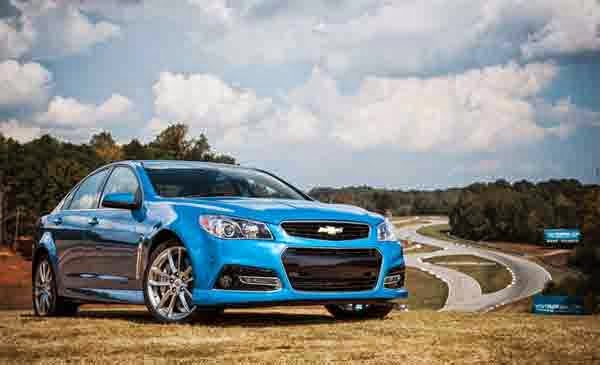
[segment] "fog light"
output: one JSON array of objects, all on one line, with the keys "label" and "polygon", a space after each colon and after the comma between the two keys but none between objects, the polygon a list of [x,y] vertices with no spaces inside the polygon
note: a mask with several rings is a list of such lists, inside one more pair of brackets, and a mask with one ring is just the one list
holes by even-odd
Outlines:
[{"label": "fog light", "polygon": [[253,285],[265,286],[270,287],[274,289],[278,289],[281,288],[281,284],[280,280],[276,277],[266,277],[246,276],[239,276],[238,278],[242,284]]},{"label": "fog light", "polygon": [[231,287],[233,282],[233,278],[231,276],[227,275],[224,275],[219,278],[219,286],[222,288],[226,289]]},{"label": "fog light", "polygon": [[384,279],[384,287],[390,289],[398,289],[404,287],[405,275],[405,266],[398,266],[390,269]]},{"label": "fog light", "polygon": [[387,287],[388,284],[389,286],[396,285],[401,281],[402,276],[400,275],[391,275],[393,276],[389,276],[385,277],[384,282],[384,283]]},{"label": "fog light", "polygon": [[215,289],[252,291],[268,291],[281,289],[282,284],[275,271],[274,270],[247,266],[235,265],[224,265],[215,284]]}]

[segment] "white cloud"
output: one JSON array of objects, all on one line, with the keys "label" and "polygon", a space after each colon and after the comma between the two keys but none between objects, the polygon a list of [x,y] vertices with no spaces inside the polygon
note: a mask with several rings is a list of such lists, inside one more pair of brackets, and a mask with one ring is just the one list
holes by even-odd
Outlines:
[{"label": "white cloud", "polygon": [[[133,127],[139,121],[139,116],[132,102],[127,98],[118,94],[113,94],[109,98],[99,105],[82,103],[76,99],[57,96],[51,100],[45,112],[35,114],[25,121],[13,119],[5,121],[0,121],[0,133],[14,138],[22,142],[26,142],[43,134],[47,133],[64,140],[78,143],[87,142],[92,134],[105,130],[114,130],[127,125]],[[112,133],[119,142],[125,142],[129,139],[119,133]]]},{"label": "white cloud", "polygon": [[0,60],[14,58],[18,58],[28,51],[35,38],[36,34],[34,30],[29,22],[22,24],[21,30],[17,30],[17,23],[15,19],[6,18],[4,19],[0,19]]},{"label": "white cloud", "polygon": [[92,127],[101,124],[103,126],[130,121],[137,118],[133,103],[127,98],[118,94],[113,94],[104,102],[99,105],[88,104],[82,103],[73,98],[67,98],[59,96],[55,96],[49,104],[46,112],[39,114],[35,117],[35,121],[40,125],[64,128]]},{"label": "white cloud", "polygon": [[235,20],[234,8],[229,7],[226,0],[188,0],[189,3],[197,7],[205,18],[209,20],[209,24],[226,26],[227,27],[232,25]]},{"label": "white cloud", "polygon": [[336,80],[317,67],[308,80],[278,101],[258,97],[252,90],[233,88],[213,75],[199,74],[189,75],[162,73],[160,79],[154,86],[156,116],[147,127],[154,132],[167,127],[167,121],[188,123],[193,133],[205,133],[220,146],[230,150],[271,148],[278,145],[300,144],[318,139],[333,144],[343,144],[357,150],[373,149],[383,147],[415,152],[434,151],[466,152],[507,150],[514,147],[530,145],[550,136],[568,137],[579,125],[593,126],[600,123],[600,113],[581,108],[564,100],[553,104],[544,101],[541,96],[560,72],[558,66],[552,63],[535,63],[522,65],[512,62],[502,66],[494,66],[467,71],[461,74],[427,78],[393,78],[371,77],[364,79],[354,94],[340,94]]},{"label": "white cloud", "polygon": [[36,126],[31,126],[25,125],[15,119],[11,119],[7,121],[0,121],[0,134],[1,134],[7,137],[10,137],[22,143],[28,142],[38,137],[42,134],[42,129]]},{"label": "white cloud", "polygon": [[357,94],[348,97],[347,107],[339,111],[332,134],[345,143],[360,149],[386,145],[413,151],[447,150],[454,151],[488,151],[528,144],[544,138],[548,131],[538,123],[534,102],[539,93],[555,78],[558,69],[552,64],[530,64],[522,67],[514,63],[470,71],[458,75],[430,78],[403,78],[399,79],[369,78],[362,83]]},{"label": "white cloud", "polygon": [[551,5],[549,10],[552,14],[542,28],[533,33],[521,48],[523,55],[528,58],[567,54],[573,54],[578,52],[600,50],[600,4],[597,0],[557,1],[550,1]]},{"label": "white cloud", "polygon": [[185,123],[189,125],[192,134],[207,133],[218,138],[221,146],[231,148],[261,143],[257,141],[268,139],[270,143],[300,143],[316,136],[319,121],[315,115],[306,108],[290,104],[276,104],[272,99],[259,97],[254,91],[233,87],[211,74],[194,74],[188,75],[163,72],[153,87],[155,98],[154,105],[156,116],[147,123],[147,134],[159,132],[171,123]]},{"label": "white cloud", "polygon": [[47,92],[50,87],[50,83],[52,79],[51,73],[38,63],[27,63],[21,64],[13,60],[10,60],[0,63],[0,109],[9,109],[18,107],[35,106],[44,102],[47,98]]},{"label": "white cloud", "polygon": [[27,55],[37,58],[49,58],[79,53],[97,44],[120,35],[120,26],[106,21],[94,22],[79,9],[78,2],[44,0],[22,1],[14,0],[13,5],[21,12],[17,16],[0,21],[0,57],[5,59]]},{"label": "white cloud", "polygon": [[224,130],[221,138],[217,139],[217,145],[228,150],[257,150],[265,152],[274,153],[276,148],[281,147],[287,148],[291,145],[297,145],[315,140],[315,138],[322,137],[319,133],[319,128],[322,121],[318,119],[316,115],[298,106],[282,106],[276,109],[273,109],[271,114],[264,119],[254,124],[244,124],[230,128]]},{"label": "white cloud", "polygon": [[234,64],[282,64],[290,62],[306,62],[319,65],[333,75],[381,75],[436,74],[450,70],[504,63],[511,59],[525,59],[600,49],[600,3],[595,0],[494,0],[477,2],[469,0],[444,1],[382,1],[378,0],[322,2],[312,1],[302,2],[302,6],[279,1],[251,1],[227,2],[222,0],[206,1],[190,0],[197,4],[199,24],[206,24],[206,19],[221,19],[221,32],[208,32],[201,26],[196,33],[197,45],[203,56],[212,55]]},{"label": "white cloud", "polygon": [[195,74],[187,75],[163,72],[153,87],[155,98],[154,104],[155,112],[163,119],[169,119],[179,122],[183,122],[202,129],[220,129],[258,121],[263,118],[272,106],[272,100],[259,98],[254,91],[235,88],[228,85],[223,81],[215,76],[207,74]]}]

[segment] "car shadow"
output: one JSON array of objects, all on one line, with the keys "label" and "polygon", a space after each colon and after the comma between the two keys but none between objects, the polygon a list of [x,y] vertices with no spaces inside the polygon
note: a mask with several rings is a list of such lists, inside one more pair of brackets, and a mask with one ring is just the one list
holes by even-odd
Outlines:
[{"label": "car shadow", "polygon": [[274,312],[226,312],[212,318],[201,319],[196,323],[211,323],[209,324],[225,327],[233,326],[256,327],[289,326],[315,324],[333,323],[335,321],[333,317],[323,314],[292,313]]},{"label": "car shadow", "polygon": [[[334,318],[326,314],[298,313],[288,313],[277,311],[252,312],[252,311],[245,312],[237,310],[226,311],[222,314],[201,316],[193,320],[189,325],[207,325],[223,327],[234,327],[232,326],[253,327],[294,326],[312,324],[323,324],[336,322]],[[157,323],[150,313],[144,310],[112,309],[102,310],[90,309],[81,309],[74,318],[104,319],[113,320],[124,320],[136,323],[142,323],[155,324]],[[21,317],[36,318],[31,314],[22,314]]]}]

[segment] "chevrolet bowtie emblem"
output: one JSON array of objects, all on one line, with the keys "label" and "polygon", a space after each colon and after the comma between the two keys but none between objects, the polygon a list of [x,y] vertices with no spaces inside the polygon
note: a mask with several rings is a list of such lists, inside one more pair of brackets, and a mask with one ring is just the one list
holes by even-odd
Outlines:
[{"label": "chevrolet bowtie emblem", "polygon": [[324,227],[319,227],[318,232],[319,233],[325,233],[332,236],[343,232],[343,227],[326,226]]}]

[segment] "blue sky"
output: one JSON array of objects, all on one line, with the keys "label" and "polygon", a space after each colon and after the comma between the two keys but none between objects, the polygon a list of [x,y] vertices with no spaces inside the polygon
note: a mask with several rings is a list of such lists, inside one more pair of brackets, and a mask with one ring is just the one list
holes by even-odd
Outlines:
[{"label": "blue sky", "polygon": [[505,178],[510,180],[570,177],[597,183],[600,119],[600,2],[593,0],[508,0],[472,1],[306,0],[301,2],[280,0],[78,1],[56,0],[0,0],[0,132],[24,142],[47,132],[65,140],[85,143],[93,133],[107,129],[122,143],[136,137],[147,142],[159,130],[177,121],[188,124],[193,135],[205,132],[216,151],[232,154],[242,163],[272,170],[303,186],[364,184],[394,188],[432,188],[464,185],[475,181]]}]

